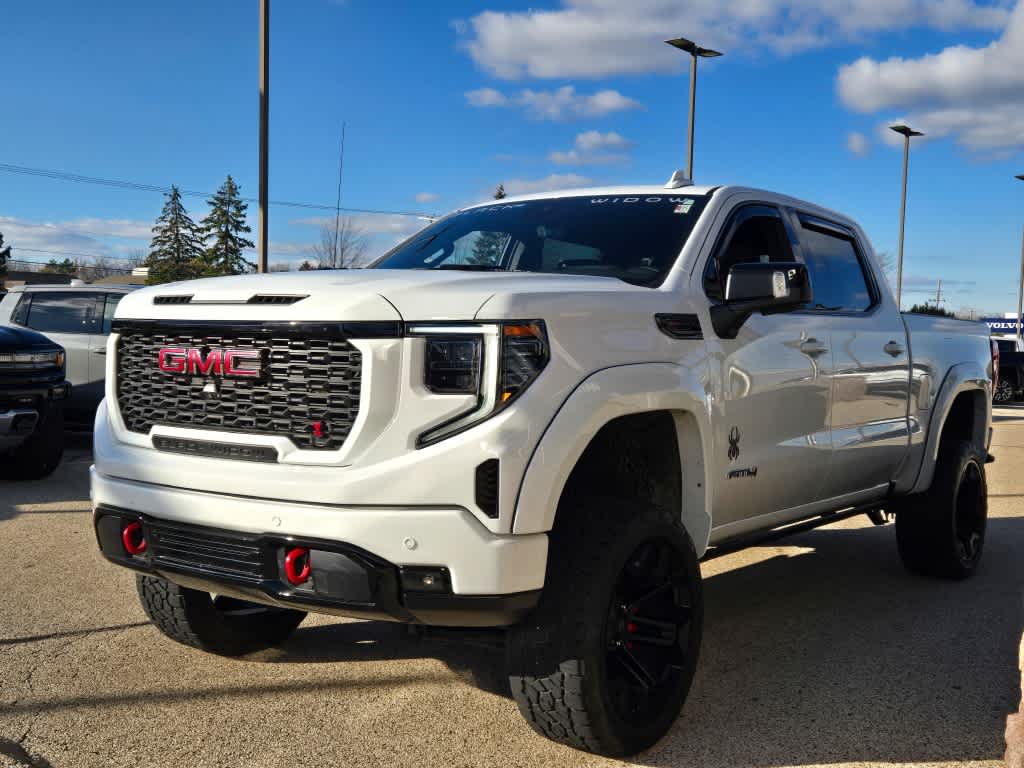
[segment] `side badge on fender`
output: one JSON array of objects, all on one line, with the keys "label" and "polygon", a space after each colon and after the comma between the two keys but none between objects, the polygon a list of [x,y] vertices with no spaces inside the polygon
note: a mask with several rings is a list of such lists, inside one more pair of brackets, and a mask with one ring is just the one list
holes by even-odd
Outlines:
[{"label": "side badge on fender", "polygon": [[740,457],[740,450],[739,443],[741,436],[741,434],[738,427],[734,426],[729,430],[728,440],[729,444],[728,457],[730,461],[734,461]]}]

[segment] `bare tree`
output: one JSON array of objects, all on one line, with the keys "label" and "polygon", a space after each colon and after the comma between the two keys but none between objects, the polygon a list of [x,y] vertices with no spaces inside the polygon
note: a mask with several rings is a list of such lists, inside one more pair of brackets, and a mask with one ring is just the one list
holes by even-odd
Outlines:
[{"label": "bare tree", "polygon": [[279,262],[275,263],[270,263],[268,270],[270,272],[288,272],[292,270],[292,265],[288,262]]},{"label": "bare tree", "polygon": [[332,223],[322,225],[320,231],[320,242],[313,245],[313,253],[319,269],[343,269],[355,267],[365,258],[369,244],[369,237],[365,230],[358,226],[351,216],[340,216]]}]

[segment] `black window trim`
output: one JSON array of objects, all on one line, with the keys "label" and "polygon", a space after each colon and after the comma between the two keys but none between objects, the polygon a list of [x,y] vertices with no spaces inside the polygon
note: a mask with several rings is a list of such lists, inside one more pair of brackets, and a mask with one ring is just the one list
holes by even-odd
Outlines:
[{"label": "black window trim", "polygon": [[[792,209],[791,214],[801,229],[807,229],[850,242],[857,257],[872,303],[864,310],[829,310],[812,307],[796,310],[799,314],[812,314],[817,316],[840,317],[871,317],[882,307],[882,295],[874,271],[865,259],[865,252],[854,230],[843,224],[813,213]],[[802,261],[806,264],[806,258],[802,258],[806,249],[801,239],[799,247]],[[799,229],[796,236],[799,238]]]},{"label": "black window trim", "polygon": [[787,240],[793,260],[803,263],[799,242],[795,237],[792,227],[781,206],[774,202],[755,200],[745,200],[736,204],[726,215],[725,222],[718,234],[702,271],[701,281],[705,295],[708,299],[717,303],[724,303],[724,295],[716,295],[709,287],[709,272],[713,265],[720,274],[719,256],[732,238],[737,227],[748,219],[758,215],[776,218],[782,223],[787,235]]}]

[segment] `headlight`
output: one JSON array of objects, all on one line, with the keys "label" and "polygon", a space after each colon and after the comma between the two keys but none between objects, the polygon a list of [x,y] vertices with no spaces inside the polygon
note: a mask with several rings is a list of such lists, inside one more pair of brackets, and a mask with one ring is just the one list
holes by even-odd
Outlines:
[{"label": "headlight", "polygon": [[0,370],[37,370],[52,367],[64,368],[65,354],[63,350],[48,350],[40,352],[24,352],[0,353]]},{"label": "headlight", "polygon": [[462,431],[498,413],[529,387],[548,363],[549,353],[546,331],[543,320],[494,324],[410,327],[410,334],[425,336],[425,356],[424,385],[429,391],[439,394],[477,395],[475,405],[448,422],[419,436],[418,446],[425,446]]}]

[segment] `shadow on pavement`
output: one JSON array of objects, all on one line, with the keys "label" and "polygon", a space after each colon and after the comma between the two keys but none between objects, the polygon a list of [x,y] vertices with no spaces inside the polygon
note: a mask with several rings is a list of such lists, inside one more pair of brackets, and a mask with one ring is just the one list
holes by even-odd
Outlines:
[{"label": "shadow on pavement", "polygon": [[6,638],[0,637],[0,646],[14,645],[63,638],[84,636],[98,633],[116,631],[148,626],[150,622],[137,622],[96,628],[64,631],[38,635]]},{"label": "shadow on pavement", "polygon": [[[822,529],[785,539],[785,546],[807,548],[794,556],[781,555],[705,578],[706,628],[697,680],[681,719],[663,741],[636,760],[650,766],[773,766],[857,762],[954,762],[1000,758],[1003,749],[1002,734],[1006,716],[1017,708],[1016,654],[1021,625],[1020,596],[1024,575],[1016,553],[1024,544],[1024,519],[998,518],[990,520],[989,547],[982,570],[972,580],[954,583],[926,579],[905,572],[898,560],[892,528]],[[282,647],[254,659],[272,663],[350,662],[431,657],[442,661],[466,680],[491,693],[509,696],[503,673],[504,658],[500,633],[437,631],[417,640],[401,627],[374,621],[302,628]]]}]

